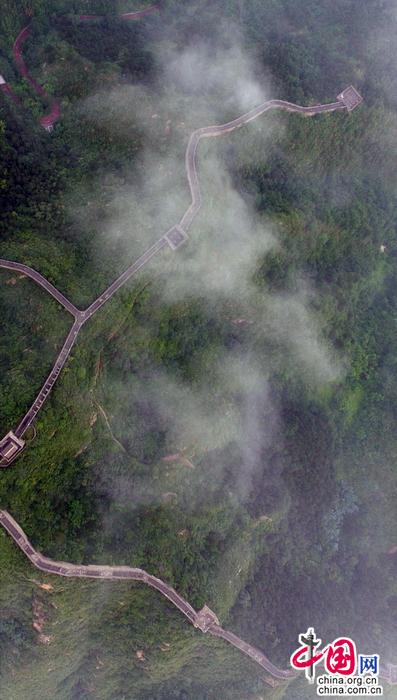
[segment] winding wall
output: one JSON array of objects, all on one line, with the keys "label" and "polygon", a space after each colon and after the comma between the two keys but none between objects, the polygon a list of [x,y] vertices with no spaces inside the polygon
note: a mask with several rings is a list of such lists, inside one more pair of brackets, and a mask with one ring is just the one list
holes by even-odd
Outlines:
[{"label": "winding wall", "polygon": [[[48,396],[68,358],[82,325],[92,316],[134,275],[165,247],[175,250],[187,239],[187,233],[200,209],[202,200],[197,167],[197,150],[201,139],[223,135],[247,124],[273,107],[310,116],[320,113],[354,108],[345,103],[342,92],[337,102],[307,107],[280,100],[269,100],[237,118],[224,124],[199,128],[190,136],[185,155],[185,164],[191,199],[191,203],[179,222],[146,251],[115,280],[86,310],[79,310],[68,299],[37,271],[20,263],[0,259],[0,267],[21,272],[32,279],[49,293],[74,317],[73,325],[50,373],[34,402],[14,432],[16,438],[21,438],[33,422]],[[139,568],[117,566],[79,565],[51,560],[35,550],[18,524],[7,511],[0,511],[0,523],[36,568],[48,574],[70,577],[139,581],[156,589],[184,614],[191,624],[234,646],[279,680],[291,679],[297,674],[291,669],[279,669],[259,650],[220,626],[215,615],[206,607],[199,613],[169,585]],[[60,114],[60,106],[29,73],[22,55],[22,45],[29,35],[30,29],[29,25],[21,31],[14,44],[14,56],[20,72],[29,82],[38,95],[50,102],[51,112],[39,121],[45,129],[51,129]],[[157,10],[157,4],[139,12],[125,14],[120,17],[126,21],[138,19]],[[81,15],[80,20],[89,20],[97,17],[90,15]]]},{"label": "winding wall", "polygon": [[[220,625],[215,615],[205,606],[201,612],[197,612],[178,592],[168,584],[141,569],[126,566],[76,565],[68,562],[51,560],[37,552],[20,526],[6,510],[0,510],[0,523],[34,566],[47,574],[69,577],[115,580],[139,581],[157,590],[170,602],[197,628],[229,643],[247,656],[275,678],[281,681],[289,681],[298,675],[292,668],[282,669],[274,665],[262,651],[246,642],[230,631],[223,629]],[[381,664],[379,677],[391,684],[397,683],[397,667],[390,664]],[[200,617],[204,611],[209,620],[207,627],[203,628],[200,624]]]},{"label": "winding wall", "polygon": [[[0,523],[35,567],[46,573],[66,577],[137,581],[145,584],[157,590],[173,604],[195,627],[200,627],[197,623],[199,614],[191,605],[168,584],[139,568],[123,566],[77,565],[61,561],[55,561],[45,557],[35,550],[22,529],[7,511],[0,510]],[[270,662],[262,652],[248,644],[232,633],[222,628],[215,623],[208,627],[208,632],[212,635],[223,639],[242,651],[263,668],[277,678],[284,680],[295,677],[296,673],[291,669],[280,669]]]},{"label": "winding wall", "polygon": [[202,200],[197,165],[197,150],[201,139],[220,136],[231,132],[249,123],[271,109],[280,109],[312,116],[320,113],[345,110],[346,106],[341,99],[333,103],[306,107],[280,100],[269,100],[233,120],[222,125],[217,125],[200,128],[193,132],[188,141],[185,158],[185,165],[191,199],[191,203],[179,222],[148,249],[131,265],[85,310],[79,310],[60,292],[38,272],[20,263],[0,259],[0,267],[19,271],[32,279],[46,290],[74,316],[75,321],[68,335],[51,371],[34,402],[14,432],[18,438],[22,438],[25,432],[32,424],[54,385],[72,349],[82,325],[98,311],[104,304],[108,302],[119,289],[165,247],[175,250],[187,239],[187,233],[200,209]]}]

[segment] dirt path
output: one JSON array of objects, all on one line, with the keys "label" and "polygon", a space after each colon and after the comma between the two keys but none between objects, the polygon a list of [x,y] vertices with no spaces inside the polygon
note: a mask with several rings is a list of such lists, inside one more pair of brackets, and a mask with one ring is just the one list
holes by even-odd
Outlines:
[{"label": "dirt path", "polygon": [[[23,57],[22,48],[24,43],[30,34],[31,23],[21,30],[14,43],[13,48],[13,53],[16,64],[21,75],[29,82],[36,94],[50,105],[50,112],[39,119],[41,126],[48,131],[52,131],[54,124],[58,121],[61,116],[61,108],[60,103],[43,88],[30,74]],[[120,18],[125,21],[134,21],[142,18],[159,10],[159,5],[153,5],[140,11],[121,14]],[[18,99],[7,84],[2,90],[7,93],[16,103]],[[99,15],[82,15],[78,18],[83,21],[99,19]]]},{"label": "dirt path", "polygon": [[40,118],[40,124],[47,130],[51,131],[55,123],[61,117],[61,110],[59,102],[47,93],[46,91],[30,74],[23,58],[22,49],[23,44],[30,34],[30,25],[29,25],[22,29],[14,43],[13,49],[13,53],[16,64],[20,73],[30,84],[37,95],[50,104],[50,112],[46,115]]},{"label": "dirt path", "polygon": [[111,438],[116,445],[126,454],[128,454],[127,451],[120,441],[116,438],[113,432],[108,416],[105,411],[104,409],[98,401],[94,401],[95,405],[98,409],[104,420],[110,434]]}]

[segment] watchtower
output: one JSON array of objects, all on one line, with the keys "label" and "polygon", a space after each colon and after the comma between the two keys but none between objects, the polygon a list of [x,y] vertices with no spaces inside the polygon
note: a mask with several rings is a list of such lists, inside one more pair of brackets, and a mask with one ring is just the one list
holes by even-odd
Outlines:
[{"label": "watchtower", "polygon": [[355,86],[350,85],[337,96],[337,100],[341,101],[345,105],[348,112],[349,112],[356,108],[363,100],[362,96],[358,92],[354,87]]},{"label": "watchtower", "polygon": [[186,241],[188,237],[186,233],[179,225],[175,225],[163,236],[172,250],[175,250]]},{"label": "watchtower", "polygon": [[11,430],[0,442],[0,467],[7,467],[16,457],[23,449],[25,445],[25,441],[19,438]]},{"label": "watchtower", "polygon": [[205,604],[202,609],[197,613],[196,618],[194,624],[195,627],[200,629],[204,633],[208,631],[213,625],[221,625],[215,613]]}]

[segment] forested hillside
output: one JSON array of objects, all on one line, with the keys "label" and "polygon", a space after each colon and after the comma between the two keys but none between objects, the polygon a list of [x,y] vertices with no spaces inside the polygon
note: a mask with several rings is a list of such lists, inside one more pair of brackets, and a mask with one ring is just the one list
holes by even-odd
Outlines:
[{"label": "forested hillside", "polygon": [[[361,650],[397,664],[396,545],[397,254],[395,177],[397,98],[395,55],[396,7],[383,1],[335,0],[163,0],[157,13],[129,23],[117,15],[145,7],[137,0],[5,0],[0,19],[0,71],[22,102],[19,107],[0,92],[0,257],[25,263],[42,273],[80,308],[86,307],[152,242],[179,220],[189,203],[183,157],[190,132],[200,126],[225,122],[273,96],[304,105],[332,102],[343,88],[353,83],[365,99],[358,110],[305,117],[273,111],[230,135],[200,144],[199,163],[204,202],[187,244],[174,254],[166,252],[122,289],[83,329],[67,364],[28,438],[27,449],[11,467],[0,471],[0,507],[9,510],[41,552],[58,560],[139,566],[170,583],[198,609],[207,602],[224,626],[263,650],[274,663],[286,668],[300,633],[312,625],[324,642],[348,634]],[[9,700],[119,700],[296,699],[313,697],[304,680],[272,687],[259,667],[223,642],[201,634],[157,593],[136,583],[62,580],[36,572],[4,532],[0,532],[0,697]],[[36,396],[72,323],[64,310],[29,279],[0,270],[0,437],[16,426]],[[50,134],[37,121],[49,109],[16,70],[12,49],[17,33],[31,21],[31,34],[23,49],[30,72],[60,102],[62,116]],[[384,686],[384,697],[394,698],[393,687]],[[103,16],[82,22],[81,14]]]}]

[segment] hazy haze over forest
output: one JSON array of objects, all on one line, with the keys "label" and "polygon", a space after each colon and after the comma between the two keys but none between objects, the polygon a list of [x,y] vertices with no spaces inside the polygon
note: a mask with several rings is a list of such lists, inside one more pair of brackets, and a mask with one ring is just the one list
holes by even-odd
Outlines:
[{"label": "hazy haze over forest", "polygon": [[[61,100],[62,117],[50,136],[36,125],[44,107],[15,71],[11,42],[27,21],[25,3],[8,0],[0,24],[0,69],[24,103],[20,110],[3,99],[0,105],[2,227],[0,256],[29,264],[53,281],[78,305],[88,305],[114,278],[182,216],[190,202],[184,159],[188,136],[198,127],[225,122],[276,96],[303,105],[332,102],[343,88],[354,83],[365,100],[353,113],[329,113],[309,119],[272,110],[234,133],[201,141],[197,159],[204,203],[189,232],[189,241],[175,253],[163,251],[86,326],[37,424],[37,436],[14,466],[0,474],[0,504],[14,515],[38,549],[59,560],[139,566],[169,582],[197,608],[206,603],[218,614],[222,625],[263,650],[274,663],[286,668],[299,634],[312,625],[325,643],[345,634],[355,639],[359,652],[379,653],[383,662],[397,663],[396,574],[396,300],[396,2],[344,0],[165,1],[160,11],[137,22],[118,22],[113,14],[140,7],[92,0],[33,0],[32,35],[23,52],[33,75]],[[267,685],[256,666],[222,642],[200,635],[157,593],[135,584],[61,581],[32,570],[9,539],[0,532],[0,644],[0,696],[14,699],[107,700],[111,698],[209,700],[310,699],[314,692],[303,679],[284,688]],[[66,320],[56,305],[30,283],[0,271],[0,312],[5,323],[0,344],[0,435],[16,425],[43,381],[65,334]],[[31,624],[39,604],[50,643],[42,645]],[[104,22],[79,23],[73,16],[80,12],[108,14]],[[32,580],[50,582],[57,592],[45,594]],[[384,697],[393,698],[393,687],[384,683]]]}]

